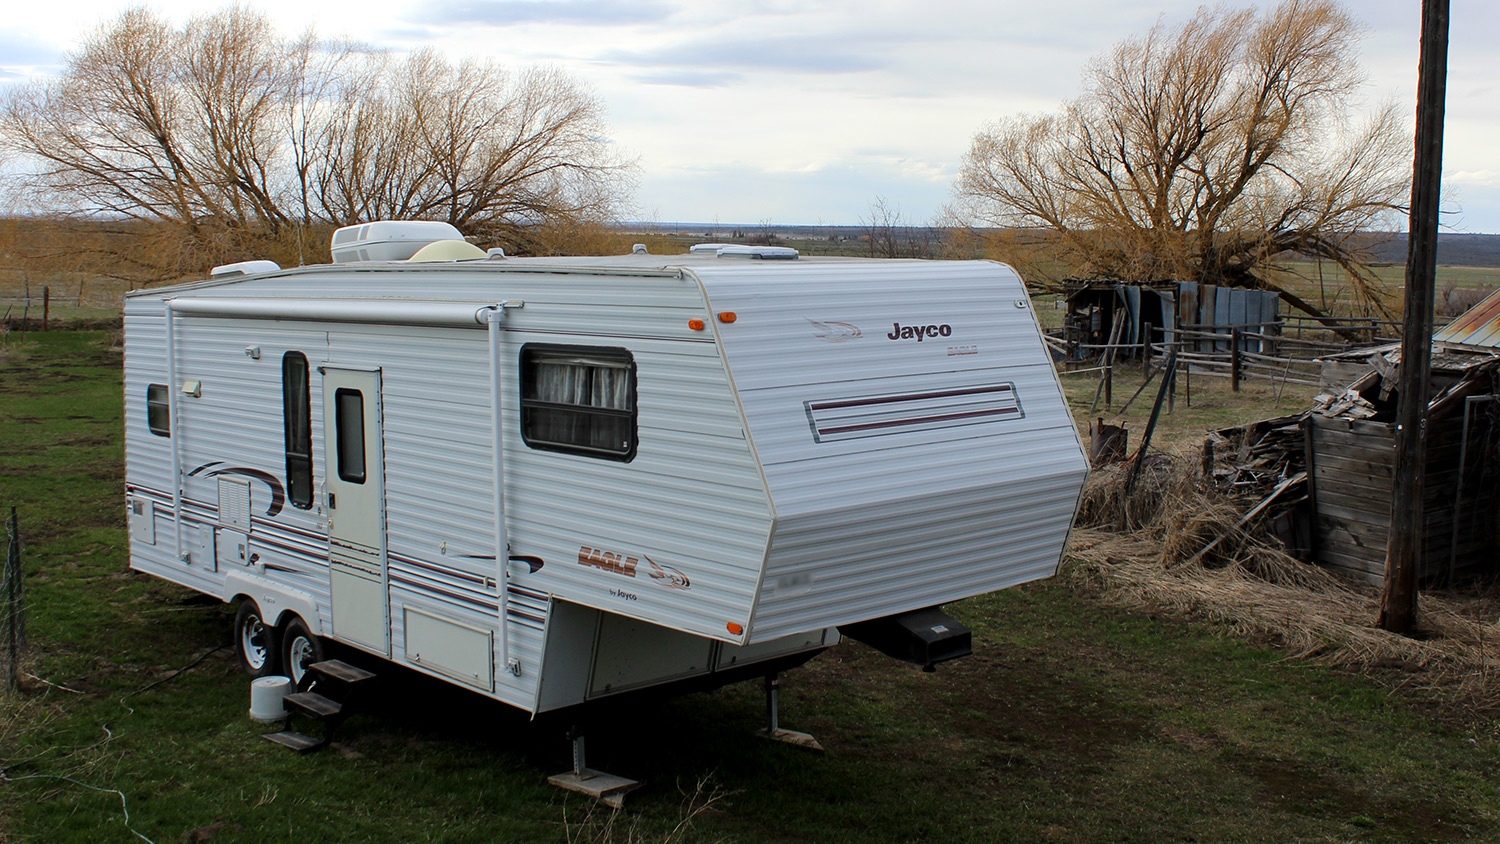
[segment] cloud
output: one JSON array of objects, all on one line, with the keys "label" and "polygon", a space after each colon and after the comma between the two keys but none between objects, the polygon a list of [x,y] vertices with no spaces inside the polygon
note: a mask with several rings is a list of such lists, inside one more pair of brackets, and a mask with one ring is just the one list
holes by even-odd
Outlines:
[{"label": "cloud", "polygon": [[671,45],[648,51],[614,51],[604,57],[622,64],[647,68],[690,67],[718,73],[725,68],[819,74],[851,73],[883,69],[891,64],[877,44],[866,40],[864,50],[856,50],[830,43],[830,38],[810,37],[731,39]]},{"label": "cloud", "polygon": [[700,88],[719,88],[734,85],[744,81],[744,76],[738,73],[707,70],[689,70],[677,71],[667,70],[659,72],[634,74],[630,77],[640,83],[660,85],[673,85]]},{"label": "cloud", "polygon": [[609,0],[502,0],[498,2],[484,2],[480,0],[450,0],[422,6],[421,23],[430,25],[503,26],[536,23],[577,25],[598,27],[659,22],[674,13],[670,7],[654,3],[616,2]]},{"label": "cloud", "polygon": [[716,221],[746,223],[767,219],[782,225],[825,224],[853,224],[868,214],[870,204],[878,194],[900,206],[902,217],[913,225],[925,225],[948,199],[949,189],[947,182],[935,183],[921,174],[907,173],[884,162],[861,161],[797,172],[774,170],[745,163],[665,169],[644,173],[638,194],[638,204],[648,218],[653,210],[666,210],[673,220]]}]

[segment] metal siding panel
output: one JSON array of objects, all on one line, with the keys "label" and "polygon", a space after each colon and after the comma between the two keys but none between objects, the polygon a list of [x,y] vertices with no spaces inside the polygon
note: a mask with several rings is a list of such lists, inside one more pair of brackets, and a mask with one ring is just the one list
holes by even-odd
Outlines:
[{"label": "metal siding panel", "polygon": [[1125,342],[1132,344],[1139,343],[1142,325],[1141,310],[1141,297],[1139,287],[1132,285],[1125,285],[1119,288],[1123,293],[1129,319],[1126,333]]},{"label": "metal siding panel", "polygon": [[[1008,268],[977,262],[886,262],[867,266],[809,268],[766,276],[716,273],[703,278],[714,310],[734,310],[739,319],[718,329],[776,511],[777,522],[751,633],[752,642],[987,592],[1054,573],[1087,469],[1079,439],[1030,308],[1020,281]],[[998,422],[817,442],[808,419],[809,404],[851,396],[917,394],[999,383],[1012,383],[1025,416]],[[949,325],[948,337],[891,340],[896,325]],[[846,326],[832,341],[827,325]]]},{"label": "metal siding panel", "polygon": [[1434,341],[1455,343],[1473,346],[1495,346],[1500,339],[1500,289],[1489,295],[1478,304],[1456,318],[1451,323],[1437,331],[1434,336]]},{"label": "metal siding panel", "polygon": [[1226,339],[1215,342],[1215,348],[1221,351],[1228,350],[1230,341],[1228,337],[1229,327],[1233,324],[1231,318],[1231,307],[1232,293],[1230,289],[1221,287],[1216,292],[1215,301],[1214,322],[1217,332],[1226,334]]},{"label": "metal siding panel", "polygon": [[[640,309],[617,309],[612,322],[599,318],[585,326],[602,334],[553,334],[520,326],[563,326],[576,321],[557,306],[529,299],[525,308],[507,313],[505,385],[506,511],[511,554],[540,557],[546,564],[534,574],[519,564],[511,565],[515,585],[677,629],[729,639],[725,624],[748,619],[770,529],[769,504],[715,346],[700,333],[690,342],[635,337]],[[390,546],[394,552],[479,573],[494,571],[490,502],[488,371],[484,333],[452,329],[340,326],[330,334],[332,359],[383,367]],[[530,449],[520,437],[516,354],[525,342],[615,346],[630,349],[637,365],[639,450],[631,463]],[[634,579],[578,564],[581,545],[641,556],[686,573],[691,585],[687,590],[669,589],[648,576],[644,561]],[[674,300],[656,302],[685,333],[687,318],[704,314],[699,288],[672,280]],[[617,294],[637,278],[593,280]],[[636,596],[628,602],[611,595],[611,590]],[[508,675],[497,674],[502,683],[516,685]],[[535,664],[522,666],[524,680]]]},{"label": "metal siding panel", "polygon": [[[179,316],[177,328],[179,379],[198,379],[204,384],[201,398],[182,398],[175,438],[179,438],[184,473],[208,466],[184,482],[185,545],[192,532],[217,524],[217,478],[209,473],[224,468],[264,471],[272,480],[252,483],[252,522],[248,546],[266,569],[261,578],[311,594],[320,615],[306,620],[317,629],[326,629],[327,588],[326,547],[319,513],[295,508],[288,502],[272,514],[271,482],[284,491],[285,460],[281,410],[281,355],[288,349],[304,350],[312,361],[319,357],[323,333],[262,321],[207,320]],[[214,572],[179,565],[171,558],[171,440],[153,435],[145,427],[145,384],[166,382],[165,321],[160,300],[135,296],[126,303],[126,488],[157,501],[157,543],[147,546],[132,539],[131,566],[227,600],[224,569]],[[260,360],[247,356],[246,347],[260,347]],[[313,405],[315,431],[321,429],[316,400]],[[315,459],[320,445],[314,438]]]},{"label": "metal siding panel", "polygon": [[[1199,330],[1205,332],[1213,332],[1217,324],[1216,317],[1216,301],[1217,287],[1213,285],[1204,285],[1200,288],[1199,311],[1198,320],[1200,324]],[[1199,351],[1210,354],[1215,348],[1217,341],[1199,338]]]}]

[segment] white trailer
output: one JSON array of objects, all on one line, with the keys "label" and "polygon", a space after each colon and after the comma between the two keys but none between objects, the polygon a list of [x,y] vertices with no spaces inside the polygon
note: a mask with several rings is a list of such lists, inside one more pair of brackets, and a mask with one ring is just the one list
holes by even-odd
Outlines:
[{"label": "white trailer", "polygon": [[[766,674],[836,643],[839,628],[924,665],[966,652],[967,634],[926,609],[1054,574],[1087,471],[1086,459],[1020,278],[1000,263],[796,258],[741,248],[686,255],[585,258],[353,261],[287,270],[266,262],[218,270],[214,279],[130,294],[125,305],[126,468],[131,567],[240,605],[235,634],[247,671],[299,675],[331,639],[536,713],[659,684]],[[335,235],[339,258],[359,257],[360,231]]]}]

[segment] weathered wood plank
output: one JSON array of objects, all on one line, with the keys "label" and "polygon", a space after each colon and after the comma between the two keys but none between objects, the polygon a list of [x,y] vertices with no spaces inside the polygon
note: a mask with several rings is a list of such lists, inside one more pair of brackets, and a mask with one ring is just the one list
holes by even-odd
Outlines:
[{"label": "weathered wood plank", "polygon": [[1351,484],[1325,484],[1320,491],[1320,499],[1323,503],[1343,508],[1347,510],[1387,519],[1390,512],[1390,494],[1388,486],[1383,489],[1370,489]]},{"label": "weathered wood plank", "polygon": [[1365,535],[1327,524],[1320,534],[1320,552],[1346,554],[1354,557],[1374,559],[1383,558],[1387,540],[1384,536]]},{"label": "weathered wood plank", "polygon": [[1383,551],[1379,556],[1368,556],[1344,553],[1340,550],[1329,550],[1320,556],[1320,563],[1325,565],[1339,567],[1350,571],[1373,574],[1377,576],[1384,576],[1384,555]]},{"label": "weathered wood plank", "polygon": [[1330,451],[1317,453],[1316,470],[1318,478],[1335,478],[1345,474],[1353,474],[1388,479],[1393,476],[1393,460],[1369,459],[1341,454]]},{"label": "weathered wood plank", "polygon": [[1352,433],[1371,436],[1384,436],[1392,439],[1394,432],[1394,426],[1390,423],[1342,418],[1331,418],[1313,414],[1309,417],[1320,431]]}]

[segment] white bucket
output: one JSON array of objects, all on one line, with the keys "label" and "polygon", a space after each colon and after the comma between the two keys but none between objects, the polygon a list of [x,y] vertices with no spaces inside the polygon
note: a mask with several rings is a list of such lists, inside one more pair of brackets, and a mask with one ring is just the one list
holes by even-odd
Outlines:
[{"label": "white bucket", "polygon": [[251,718],[260,722],[274,722],[285,718],[286,714],[283,704],[283,699],[294,691],[294,686],[290,678],[282,676],[269,676],[254,680],[252,684],[251,705],[249,712]]}]

